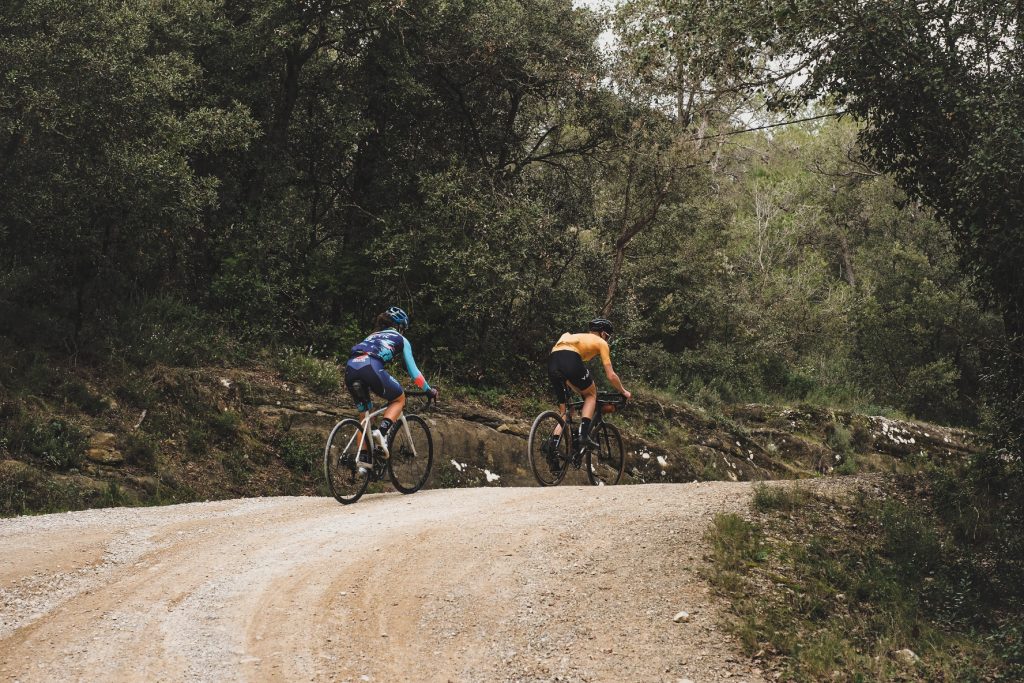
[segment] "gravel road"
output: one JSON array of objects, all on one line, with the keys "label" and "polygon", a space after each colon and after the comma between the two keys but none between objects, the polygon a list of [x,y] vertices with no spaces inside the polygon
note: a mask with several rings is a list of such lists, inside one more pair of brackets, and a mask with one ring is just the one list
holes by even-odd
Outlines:
[{"label": "gravel road", "polygon": [[[0,520],[0,679],[18,681],[533,681],[763,681],[718,625],[721,606],[699,576],[707,550],[701,538],[715,512],[746,510],[751,485],[711,482],[679,485],[431,490],[409,496],[374,494],[349,507],[324,498],[293,497],[236,500],[141,509],[110,509]],[[692,614],[688,623],[672,621],[682,609]]]}]

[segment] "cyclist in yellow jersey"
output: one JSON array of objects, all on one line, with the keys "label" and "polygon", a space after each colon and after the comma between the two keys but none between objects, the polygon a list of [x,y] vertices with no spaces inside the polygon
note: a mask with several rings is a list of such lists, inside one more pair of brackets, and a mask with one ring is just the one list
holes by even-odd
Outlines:
[{"label": "cyclist in yellow jersey", "polygon": [[611,322],[603,318],[597,318],[589,323],[589,331],[585,333],[567,333],[562,335],[551,351],[548,364],[548,374],[562,413],[565,414],[569,393],[566,384],[582,396],[584,401],[581,413],[580,443],[583,447],[596,446],[590,439],[590,430],[597,403],[597,387],[585,363],[600,355],[606,376],[614,388],[629,400],[632,395],[623,386],[611,363],[608,341],[611,337],[613,330]]}]

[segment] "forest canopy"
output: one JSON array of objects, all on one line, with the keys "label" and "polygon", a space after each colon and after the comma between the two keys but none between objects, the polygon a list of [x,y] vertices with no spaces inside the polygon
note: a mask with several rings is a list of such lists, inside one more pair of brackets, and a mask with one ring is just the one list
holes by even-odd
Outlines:
[{"label": "forest canopy", "polygon": [[[925,419],[975,426],[987,419],[1009,444],[1020,436],[1024,280],[1021,274],[1024,147],[1020,26],[1014,3],[814,2],[629,0],[604,15],[566,0],[347,1],[111,0],[16,0],[0,6],[0,350],[11,359],[31,348],[90,362],[202,364],[243,362],[259,349],[301,347],[323,357],[342,357],[384,307],[398,303],[413,315],[411,336],[430,371],[451,381],[541,388],[539,364],[556,336],[601,313],[616,322],[615,364],[624,378],[707,401],[807,401],[900,411]],[[743,130],[800,118],[815,120],[752,131]]]}]

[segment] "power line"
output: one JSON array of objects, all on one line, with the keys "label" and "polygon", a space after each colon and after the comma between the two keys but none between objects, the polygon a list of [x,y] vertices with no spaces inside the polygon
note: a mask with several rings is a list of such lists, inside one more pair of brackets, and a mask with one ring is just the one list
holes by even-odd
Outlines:
[{"label": "power line", "polygon": [[844,110],[804,118],[780,122],[756,127],[701,136],[696,136],[689,139],[692,141],[696,141],[734,135],[790,125],[827,118],[842,116],[848,112]]}]

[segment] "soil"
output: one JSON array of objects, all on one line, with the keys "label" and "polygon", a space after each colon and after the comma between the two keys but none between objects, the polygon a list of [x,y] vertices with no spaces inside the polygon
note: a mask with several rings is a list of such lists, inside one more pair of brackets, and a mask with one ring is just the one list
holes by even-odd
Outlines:
[{"label": "soil", "polygon": [[[282,497],[187,504],[157,508],[119,508],[0,520],[0,680],[341,681],[763,681],[762,675],[720,627],[726,606],[713,597],[701,575],[707,566],[704,533],[715,513],[748,511],[750,483],[706,483],[636,486],[429,490],[410,496],[379,493],[345,507],[328,498]],[[673,621],[679,611],[689,612],[689,620]]]}]

